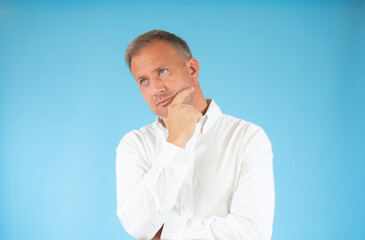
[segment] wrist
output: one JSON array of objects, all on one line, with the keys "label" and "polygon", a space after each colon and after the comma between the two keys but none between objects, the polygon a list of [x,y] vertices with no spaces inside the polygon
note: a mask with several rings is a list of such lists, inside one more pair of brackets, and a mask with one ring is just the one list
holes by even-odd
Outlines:
[{"label": "wrist", "polygon": [[167,142],[168,142],[177,146],[181,148],[185,149],[186,145],[186,141],[181,141],[183,140],[176,139],[169,137],[167,138]]}]

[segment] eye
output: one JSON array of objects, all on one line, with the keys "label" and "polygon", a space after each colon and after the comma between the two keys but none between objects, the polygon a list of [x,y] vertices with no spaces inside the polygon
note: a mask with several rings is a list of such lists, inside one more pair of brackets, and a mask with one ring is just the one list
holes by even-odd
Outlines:
[{"label": "eye", "polygon": [[162,75],[166,73],[166,69],[163,69],[159,71],[159,74]]},{"label": "eye", "polygon": [[147,82],[147,80],[145,79],[141,79],[140,82],[141,85],[145,85]]}]

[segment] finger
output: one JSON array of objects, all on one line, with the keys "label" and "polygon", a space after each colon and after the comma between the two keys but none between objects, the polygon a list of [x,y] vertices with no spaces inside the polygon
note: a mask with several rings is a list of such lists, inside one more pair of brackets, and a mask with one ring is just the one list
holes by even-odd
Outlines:
[{"label": "finger", "polygon": [[188,87],[190,88],[186,88],[177,93],[172,102],[170,103],[173,104],[182,104],[185,98],[191,94],[194,90],[194,87]]}]

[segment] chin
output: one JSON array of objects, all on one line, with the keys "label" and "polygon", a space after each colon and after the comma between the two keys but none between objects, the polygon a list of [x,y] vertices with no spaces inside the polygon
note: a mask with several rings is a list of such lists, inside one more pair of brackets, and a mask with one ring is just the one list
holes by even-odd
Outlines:
[{"label": "chin", "polygon": [[167,118],[167,113],[161,113],[156,115],[160,116],[164,118]]},{"label": "chin", "polygon": [[157,110],[153,111],[154,114],[158,116],[162,116],[161,117],[167,118],[167,112],[155,111]]}]

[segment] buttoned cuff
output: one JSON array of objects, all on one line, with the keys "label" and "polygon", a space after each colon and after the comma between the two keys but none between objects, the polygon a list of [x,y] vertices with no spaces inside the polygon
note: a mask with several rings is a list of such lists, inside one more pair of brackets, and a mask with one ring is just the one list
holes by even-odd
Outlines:
[{"label": "buttoned cuff", "polygon": [[189,164],[192,160],[193,157],[192,152],[179,147],[173,144],[168,142],[165,142],[161,145],[163,146],[163,150],[161,152],[159,156],[159,160],[166,164],[167,166],[172,168],[177,171],[181,171],[186,172]]}]

